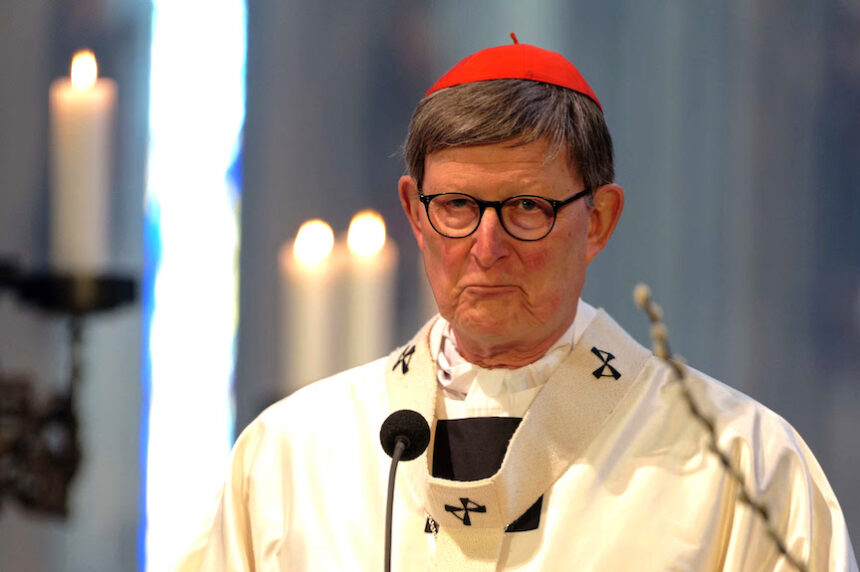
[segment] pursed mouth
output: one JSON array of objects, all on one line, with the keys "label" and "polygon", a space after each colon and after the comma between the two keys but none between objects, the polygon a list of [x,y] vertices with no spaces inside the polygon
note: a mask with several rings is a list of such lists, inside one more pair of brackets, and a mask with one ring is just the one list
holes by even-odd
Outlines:
[{"label": "pursed mouth", "polygon": [[488,293],[519,289],[518,286],[510,284],[473,284],[462,287],[462,291],[488,292]]}]

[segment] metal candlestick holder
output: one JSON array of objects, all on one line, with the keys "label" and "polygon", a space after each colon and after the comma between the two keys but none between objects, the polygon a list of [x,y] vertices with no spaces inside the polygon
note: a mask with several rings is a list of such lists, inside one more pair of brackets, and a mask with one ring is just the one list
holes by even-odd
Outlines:
[{"label": "metal candlestick holder", "polygon": [[82,353],[82,338],[83,322],[86,317],[134,302],[137,298],[137,281],[131,277],[111,274],[97,275],[46,272],[25,273],[12,260],[0,259],[0,291],[10,290],[22,304],[48,315],[67,320],[71,354],[68,386],[40,403],[35,399],[32,380],[22,375],[8,375],[0,370],[0,506],[6,498],[14,499],[29,510],[56,516],[67,516],[69,488],[82,458],[76,411],[76,400],[83,374]]}]

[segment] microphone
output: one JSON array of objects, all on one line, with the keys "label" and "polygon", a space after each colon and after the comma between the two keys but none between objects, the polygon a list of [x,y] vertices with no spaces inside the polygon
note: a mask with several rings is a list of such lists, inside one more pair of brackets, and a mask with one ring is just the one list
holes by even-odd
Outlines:
[{"label": "microphone", "polygon": [[390,457],[394,457],[397,441],[404,441],[404,448],[398,460],[410,461],[421,455],[429,444],[430,436],[430,429],[424,417],[416,411],[403,409],[392,413],[383,423],[380,430],[380,441],[383,449]]},{"label": "microphone", "polygon": [[416,411],[403,409],[395,412],[388,416],[381,426],[380,433],[380,441],[383,449],[392,459],[389,475],[386,508],[385,537],[385,559],[384,568],[385,572],[390,572],[391,548],[391,536],[394,488],[397,465],[400,460],[410,461],[416,458],[424,452],[430,442],[430,428],[423,416]]}]

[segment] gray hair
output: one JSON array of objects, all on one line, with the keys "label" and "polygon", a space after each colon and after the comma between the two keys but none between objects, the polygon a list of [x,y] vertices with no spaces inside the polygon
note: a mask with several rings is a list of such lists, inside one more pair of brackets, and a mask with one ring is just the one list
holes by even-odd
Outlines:
[{"label": "gray hair", "polygon": [[497,79],[458,85],[435,92],[419,102],[411,120],[404,151],[408,171],[420,187],[423,180],[426,155],[451,147],[513,141],[517,144],[526,144],[542,138],[549,140],[548,161],[564,148],[567,152],[569,165],[578,168],[586,186],[592,190],[614,181],[613,150],[611,138],[602,113],[594,101],[581,94],[560,86],[525,79]]}]

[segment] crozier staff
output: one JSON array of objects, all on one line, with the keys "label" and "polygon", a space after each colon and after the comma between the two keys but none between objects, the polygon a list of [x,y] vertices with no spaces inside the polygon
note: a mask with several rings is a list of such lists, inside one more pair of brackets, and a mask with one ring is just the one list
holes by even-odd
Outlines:
[{"label": "crozier staff", "polygon": [[[408,172],[398,182],[399,197],[420,248],[440,313],[392,355],[310,385],[266,410],[240,435],[216,515],[182,562],[180,570],[379,570],[383,555],[383,521],[388,460],[378,443],[379,426],[392,410],[418,411],[432,427],[428,451],[401,468],[394,506],[393,570],[776,570],[786,566],[760,520],[736,498],[738,491],[709,450],[701,427],[691,420],[668,367],[625,333],[609,316],[580,299],[588,265],[607,243],[623,210],[624,192],[614,181],[612,144],[597,97],[573,65],[557,53],[516,43],[480,51],[462,60],[432,86],[413,114],[405,149]],[[720,449],[729,452],[753,493],[770,507],[772,523],[789,550],[813,570],[857,570],[840,507],[818,464],[797,433],[780,417],[741,393],[693,370],[687,385],[713,421]]]}]

